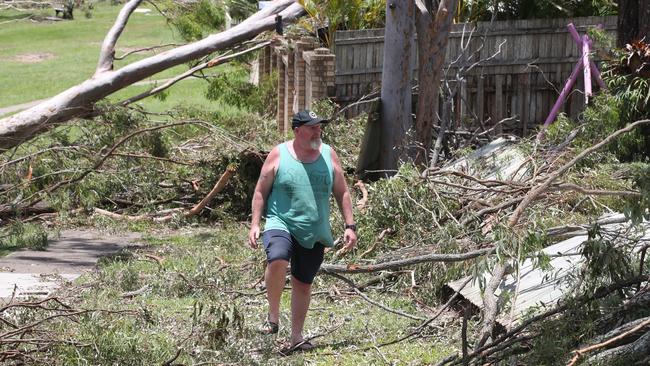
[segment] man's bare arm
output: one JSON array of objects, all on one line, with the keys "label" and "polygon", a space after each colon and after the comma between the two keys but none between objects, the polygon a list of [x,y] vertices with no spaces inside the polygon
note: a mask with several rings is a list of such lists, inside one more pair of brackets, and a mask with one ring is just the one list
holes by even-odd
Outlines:
[{"label": "man's bare arm", "polygon": [[[351,196],[350,196],[344,174],[336,152],[333,149],[331,154],[334,173],[333,193],[343,217],[346,225],[354,224]],[[345,249],[348,250],[352,248],[356,244],[357,240],[356,232],[351,229],[346,229],[344,235]]]},{"label": "man's bare arm", "polygon": [[271,190],[277,169],[279,157],[279,151],[276,146],[269,154],[266,159],[261,170],[260,176],[256,185],[252,202],[252,211],[251,228],[249,234],[249,245],[253,248],[257,248],[257,239],[259,239],[260,233],[260,224],[262,213],[264,209],[266,201]]}]

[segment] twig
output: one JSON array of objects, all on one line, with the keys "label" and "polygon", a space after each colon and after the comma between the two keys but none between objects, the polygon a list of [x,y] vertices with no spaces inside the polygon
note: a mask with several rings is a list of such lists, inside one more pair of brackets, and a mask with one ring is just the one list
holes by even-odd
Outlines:
[{"label": "twig", "polygon": [[365,251],[359,255],[359,258],[363,258],[366,255],[373,251],[386,235],[394,233],[394,231],[391,227],[386,229],[382,230],[382,232],[378,235],[377,240],[375,240],[372,246]]},{"label": "twig", "polygon": [[122,294],[121,295],[122,298],[130,298],[143,294],[149,290],[150,289],[150,285],[146,284],[138,290],[126,292]]},{"label": "twig", "polygon": [[414,330],[406,335],[394,340],[378,345],[378,347],[382,347],[398,343],[411,338],[421,333],[423,329],[440,316],[447,308],[452,305],[459,295],[461,290],[473,279],[469,276],[466,280],[448,301],[441,307],[439,309],[436,313],[421,324]]},{"label": "twig", "polygon": [[567,183],[563,183],[555,186],[551,186],[550,189],[561,190],[559,191],[570,190],[575,191],[587,195],[609,195],[629,197],[641,197],[641,193],[634,191],[622,191],[600,190],[593,190],[584,188],[579,186],[575,184]]},{"label": "twig", "polygon": [[162,366],[171,366],[176,359],[180,356],[183,349],[179,347],[176,352],[174,356],[170,359],[162,363]]}]

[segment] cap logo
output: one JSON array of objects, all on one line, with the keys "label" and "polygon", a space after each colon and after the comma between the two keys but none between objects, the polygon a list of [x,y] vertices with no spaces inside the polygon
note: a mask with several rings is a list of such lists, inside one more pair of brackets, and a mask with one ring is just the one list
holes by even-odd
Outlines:
[{"label": "cap logo", "polygon": [[314,113],[316,112],[310,111],[309,114],[310,117],[314,119],[318,118],[316,114]]}]

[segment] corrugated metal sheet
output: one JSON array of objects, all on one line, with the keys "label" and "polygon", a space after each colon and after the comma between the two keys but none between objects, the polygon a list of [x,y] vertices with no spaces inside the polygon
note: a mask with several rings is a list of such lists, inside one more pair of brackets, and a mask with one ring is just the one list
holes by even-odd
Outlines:
[{"label": "corrugated metal sheet", "polygon": [[514,137],[508,136],[496,139],[474,151],[466,157],[459,159],[443,168],[443,170],[450,171],[457,171],[483,179],[493,179],[518,181],[528,177],[529,173],[522,165],[526,163],[526,158],[514,144],[518,140]]},{"label": "corrugated metal sheet", "polygon": [[[545,271],[538,268],[534,268],[533,261],[529,259],[525,260],[520,271],[518,294],[514,297],[517,286],[517,273],[511,273],[506,276],[496,292],[497,297],[504,291],[510,291],[512,303],[507,306],[507,311],[502,311],[496,320],[502,325],[510,324],[510,316],[515,324],[528,312],[539,310],[555,305],[570,289],[570,276],[575,275],[580,265],[584,260],[580,254],[582,243],[588,239],[585,231],[577,235],[548,247],[542,251],[553,258],[550,260],[551,269]],[[472,281],[461,289],[466,277],[446,284],[455,291],[459,291],[463,297],[479,308],[483,308],[482,291],[477,281]],[[605,224],[601,228],[614,235],[630,229],[630,223]],[[650,240],[650,222],[642,224],[636,233],[640,238],[640,243]],[[602,218],[599,222],[618,221],[624,217],[621,213]],[[491,278],[491,274],[487,273],[483,277],[483,283],[488,283]]]}]

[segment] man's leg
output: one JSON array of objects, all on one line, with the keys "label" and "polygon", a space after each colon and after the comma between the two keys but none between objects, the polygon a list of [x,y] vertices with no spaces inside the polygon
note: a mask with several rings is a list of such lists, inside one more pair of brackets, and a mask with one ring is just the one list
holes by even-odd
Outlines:
[{"label": "man's leg", "polygon": [[302,333],[307,312],[309,307],[311,295],[311,284],[305,283],[292,276],[292,286],[291,309],[291,317],[292,321],[291,328],[291,344],[294,345],[304,340]]},{"label": "man's leg", "polygon": [[280,310],[280,301],[285,282],[286,271],[289,262],[287,260],[277,259],[267,264],[265,275],[265,282],[267,294],[267,298],[269,305],[269,311],[268,320],[278,325]]}]

